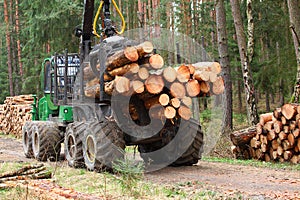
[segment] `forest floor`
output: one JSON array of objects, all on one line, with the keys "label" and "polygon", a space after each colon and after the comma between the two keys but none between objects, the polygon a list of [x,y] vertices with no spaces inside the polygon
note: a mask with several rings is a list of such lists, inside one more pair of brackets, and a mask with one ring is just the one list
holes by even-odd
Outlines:
[{"label": "forest floor", "polygon": [[[292,170],[283,168],[277,169],[255,166],[250,166],[208,161],[199,161],[197,165],[186,167],[168,167],[161,170],[149,173],[145,173],[143,180],[157,186],[162,186],[170,189],[173,194],[165,195],[165,198],[182,199],[201,199],[201,195],[195,196],[204,191],[209,191],[219,195],[211,195],[202,199],[205,199],[300,199],[300,174],[298,170]],[[34,160],[25,158],[20,140],[1,136],[0,139],[0,163],[5,163],[16,162],[20,163],[34,162]],[[184,193],[185,194],[180,196],[180,193]],[[50,198],[51,194],[47,196]]]}]

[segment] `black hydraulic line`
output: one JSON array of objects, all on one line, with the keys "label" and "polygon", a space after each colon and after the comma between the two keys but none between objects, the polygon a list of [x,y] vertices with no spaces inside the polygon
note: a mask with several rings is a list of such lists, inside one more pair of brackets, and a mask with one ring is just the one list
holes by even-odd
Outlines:
[{"label": "black hydraulic line", "polygon": [[54,72],[54,85],[53,83],[54,87],[54,97],[53,101],[56,106],[58,102],[58,100],[57,102],[58,94],[58,86],[57,81],[58,83],[57,70],[57,53],[55,53],[55,57]]},{"label": "black hydraulic line", "polygon": [[65,53],[65,62],[64,77],[64,94],[63,101],[63,105],[66,105],[67,103],[67,95],[68,89],[67,91],[68,87],[68,51],[66,48]]}]

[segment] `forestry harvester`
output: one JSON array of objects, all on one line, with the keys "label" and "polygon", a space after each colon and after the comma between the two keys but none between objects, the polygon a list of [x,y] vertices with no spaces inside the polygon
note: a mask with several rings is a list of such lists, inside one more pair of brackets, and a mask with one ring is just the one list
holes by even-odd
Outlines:
[{"label": "forestry harvester", "polygon": [[[80,54],[73,54],[66,52],[62,54],[56,54],[50,58],[44,60],[42,68],[43,78],[42,85],[44,96],[39,99],[35,96],[32,121],[26,122],[22,129],[23,147],[26,156],[42,161],[58,159],[63,145],[64,153],[69,165],[75,167],[85,167],[92,170],[112,169],[112,163],[124,159],[125,146],[137,146],[141,156],[146,164],[162,164],[176,166],[196,164],[201,157],[203,149],[203,135],[198,121],[200,116],[194,116],[192,97],[200,96],[200,85],[191,75],[196,69],[192,66],[182,66],[177,70],[170,67],[164,69],[162,57],[156,53],[151,42],[145,41],[140,43],[121,36],[125,28],[124,19],[114,0],[102,0],[94,17],[94,0],[85,0],[82,28],[76,30],[74,34],[80,38]],[[118,32],[110,19],[110,6],[111,2],[122,19],[122,31]],[[97,20],[102,9],[104,16],[102,20],[103,31],[101,36],[96,33]],[[100,43],[92,47],[91,41],[93,36],[98,36],[102,38]],[[187,76],[177,76],[177,71],[183,71],[189,69]],[[185,89],[190,84],[195,86]],[[204,83],[204,87],[210,86]]]}]

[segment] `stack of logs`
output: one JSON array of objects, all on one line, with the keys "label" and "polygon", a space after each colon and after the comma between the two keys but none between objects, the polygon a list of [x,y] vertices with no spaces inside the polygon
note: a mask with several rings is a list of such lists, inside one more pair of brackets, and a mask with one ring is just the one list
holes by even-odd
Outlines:
[{"label": "stack of logs", "polygon": [[240,131],[235,132],[231,135],[231,139],[234,145],[236,145],[231,148],[238,158],[238,156],[246,159],[251,158],[257,159],[265,161],[275,161],[284,162],[288,161],[295,164],[300,163],[300,105],[296,104],[286,104],[279,108],[275,109],[272,113],[268,113],[260,115],[260,121],[255,127],[251,127],[247,129]]},{"label": "stack of logs", "polygon": [[26,121],[30,121],[31,119],[31,112],[32,108],[33,98],[31,95],[19,95],[21,96],[7,97],[6,96],[6,100],[5,100],[3,105],[0,105],[0,131],[1,133],[14,135],[16,137],[21,137],[22,133],[22,127]]},{"label": "stack of logs", "polygon": [[[193,97],[206,96],[214,94],[221,94],[224,90],[224,83],[222,77],[220,76],[221,68],[220,64],[216,62],[203,62],[195,64],[183,64],[178,67],[165,66],[163,58],[158,54],[153,53],[153,46],[151,42],[145,42],[139,45],[128,47],[117,52],[108,58],[106,62],[104,78],[105,85],[104,90],[107,95],[119,95],[130,96],[134,94],[138,95],[140,99],[144,101],[144,105],[148,110],[152,107],[153,114],[160,118],[164,115],[165,118],[171,119],[178,115],[184,119],[188,120],[192,116],[191,106]],[[94,76],[93,71],[89,65],[84,68],[84,80],[86,81],[85,96],[92,98],[99,98],[100,94],[100,82],[99,78]],[[154,105],[157,105],[162,109],[156,110]],[[134,111],[132,111],[131,116],[134,120]],[[99,63],[96,68],[100,69]]]}]

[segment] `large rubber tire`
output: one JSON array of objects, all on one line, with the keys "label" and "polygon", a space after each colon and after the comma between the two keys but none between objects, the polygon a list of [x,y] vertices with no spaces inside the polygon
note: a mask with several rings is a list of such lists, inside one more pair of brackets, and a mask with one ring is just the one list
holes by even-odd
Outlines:
[{"label": "large rubber tire", "polygon": [[102,122],[94,121],[89,123],[85,132],[83,142],[83,155],[86,166],[88,170],[102,171],[105,170],[112,171],[113,163],[119,160],[124,160],[124,154],[125,144],[123,132],[120,130],[115,121],[104,121]]},{"label": "large rubber tire", "polygon": [[59,130],[57,125],[53,122],[44,122],[40,121],[38,122],[33,124],[32,129],[32,147],[34,156],[37,160],[42,161],[46,161],[48,160],[53,161],[57,161],[59,157],[61,150],[61,146],[62,138],[60,134],[60,130]]},{"label": "large rubber tire", "polygon": [[26,122],[22,128],[22,144],[24,153],[27,158],[34,158],[32,147],[32,134],[31,130],[33,123],[34,122],[29,121],[27,122]]},{"label": "large rubber tire", "polygon": [[64,152],[69,165],[69,166],[74,167],[84,167],[84,162],[82,145],[82,141],[84,136],[84,132],[86,128],[86,123],[82,122],[74,122],[67,127],[64,143]]},{"label": "large rubber tire", "polygon": [[[191,165],[196,164],[201,157],[203,150],[203,134],[201,130],[201,126],[193,119],[188,120],[190,121],[182,120],[181,119],[181,123],[176,123],[173,125],[168,122],[159,134],[163,136],[163,139],[152,143],[139,145],[138,148],[141,156],[146,164],[167,164],[171,166],[187,166]],[[158,153],[151,153],[159,150],[164,148],[164,152]],[[174,137],[178,134],[181,134],[176,137]],[[180,129],[180,133],[176,133],[179,131]]]}]

